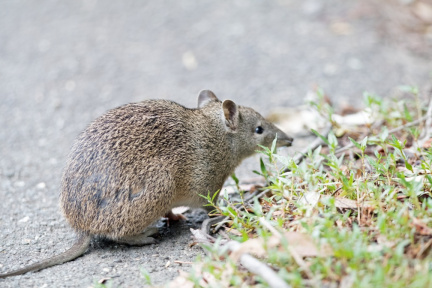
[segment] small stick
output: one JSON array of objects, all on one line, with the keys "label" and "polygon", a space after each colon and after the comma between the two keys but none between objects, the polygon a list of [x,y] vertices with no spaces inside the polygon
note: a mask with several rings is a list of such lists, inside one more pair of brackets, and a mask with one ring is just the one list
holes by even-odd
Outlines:
[{"label": "small stick", "polygon": [[217,216],[219,217],[209,218],[205,220],[204,220],[201,226],[201,230],[204,234],[209,235],[210,233],[210,227],[217,223],[222,222],[220,223],[224,223],[229,219],[228,215],[227,217],[223,216]]},{"label": "small stick", "polygon": [[421,117],[418,119],[413,121],[400,126],[393,129],[389,130],[389,134],[392,133],[394,133],[409,127],[414,126],[418,124],[427,119],[428,119],[429,115],[424,115],[426,116]]},{"label": "small stick", "polygon": [[195,262],[181,261],[177,260],[175,261],[174,262],[174,263],[181,264],[192,264]]}]

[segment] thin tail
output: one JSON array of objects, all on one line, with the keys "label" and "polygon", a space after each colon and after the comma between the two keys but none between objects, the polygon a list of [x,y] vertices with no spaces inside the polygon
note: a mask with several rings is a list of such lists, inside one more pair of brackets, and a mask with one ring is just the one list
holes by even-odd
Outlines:
[{"label": "thin tail", "polygon": [[72,247],[62,253],[36,263],[30,265],[20,269],[3,274],[0,274],[0,278],[4,278],[24,274],[31,271],[38,271],[46,268],[64,263],[72,260],[80,256],[85,253],[88,248],[90,244],[91,239],[91,235],[85,234],[81,234],[75,242]]}]

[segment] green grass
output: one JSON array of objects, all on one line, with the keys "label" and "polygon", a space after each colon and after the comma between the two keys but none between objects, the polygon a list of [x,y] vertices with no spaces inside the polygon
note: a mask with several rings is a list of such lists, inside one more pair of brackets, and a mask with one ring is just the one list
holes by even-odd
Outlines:
[{"label": "green grass", "polygon": [[[266,178],[271,193],[250,205],[243,202],[234,204],[227,198],[222,199],[223,205],[219,206],[212,202],[218,214],[229,217],[229,222],[225,225],[226,233],[219,237],[232,239],[242,243],[261,238],[265,254],[258,258],[270,267],[292,287],[321,287],[326,284],[337,285],[344,283],[345,287],[432,287],[432,202],[431,185],[432,148],[415,147],[421,139],[424,123],[402,129],[394,133],[388,133],[393,129],[424,116],[428,107],[421,102],[418,90],[414,87],[402,87],[405,100],[385,100],[365,92],[365,106],[376,121],[381,121],[382,125],[363,125],[335,133],[331,132],[325,137],[314,131],[326,144],[308,153],[306,158],[299,164],[294,163],[293,158],[277,155],[275,145],[270,149],[263,147],[260,151],[263,157],[258,173]],[[238,264],[227,251],[220,251],[218,242],[208,248],[210,255],[198,260],[188,278],[197,287],[268,287],[267,283]],[[302,245],[292,244],[284,235],[277,246],[269,244],[276,231],[282,235],[285,231],[298,232],[311,238],[317,247],[330,247],[332,253],[324,255],[318,252],[311,256],[296,257],[296,251],[301,254]],[[333,132],[342,129],[333,120],[334,109],[323,101],[323,92],[319,91],[319,101],[310,104],[333,123]],[[353,147],[340,154],[337,149],[351,143]],[[262,219],[275,228],[269,230]],[[340,199],[346,202],[348,206],[341,205]],[[254,254],[253,248],[249,253]]]}]

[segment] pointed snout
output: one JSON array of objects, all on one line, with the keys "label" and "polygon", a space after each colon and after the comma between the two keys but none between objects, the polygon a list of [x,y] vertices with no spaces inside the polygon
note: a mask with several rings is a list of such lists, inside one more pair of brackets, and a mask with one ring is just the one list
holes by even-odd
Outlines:
[{"label": "pointed snout", "polygon": [[284,147],[291,146],[294,140],[293,138],[287,135],[283,132],[282,131],[278,133],[277,134],[277,147]]}]

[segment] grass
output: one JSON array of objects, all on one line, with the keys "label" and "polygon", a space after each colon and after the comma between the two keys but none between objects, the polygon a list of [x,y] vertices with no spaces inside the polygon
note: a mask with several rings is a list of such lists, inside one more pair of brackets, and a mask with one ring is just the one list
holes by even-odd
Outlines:
[{"label": "grass", "polygon": [[[234,240],[242,243],[243,251],[253,255],[275,271],[279,277],[292,287],[432,287],[432,264],[430,251],[432,246],[432,202],[431,185],[432,149],[424,137],[425,128],[424,121],[409,127],[402,126],[425,116],[428,108],[421,100],[416,87],[403,86],[403,98],[386,100],[365,92],[365,110],[373,121],[350,128],[343,127],[334,121],[335,109],[325,102],[322,91],[318,91],[319,100],[310,104],[334,125],[332,131],[327,136],[315,132],[323,141],[323,145],[308,153],[300,164],[295,163],[294,158],[279,156],[274,148],[261,147],[262,159],[259,174],[266,178],[269,191],[264,197],[249,204],[242,201],[234,203],[226,196],[221,199],[222,205],[217,205],[208,199],[215,208],[215,214],[226,216],[230,219],[214,245],[205,245],[208,255],[197,260],[191,272],[185,277],[193,287],[269,287],[268,283],[258,275],[245,269],[227,249],[221,249],[224,240]],[[300,237],[300,241],[294,242],[292,236]],[[347,147],[344,152],[340,152],[340,147]],[[247,192],[239,191],[243,197]]]}]

